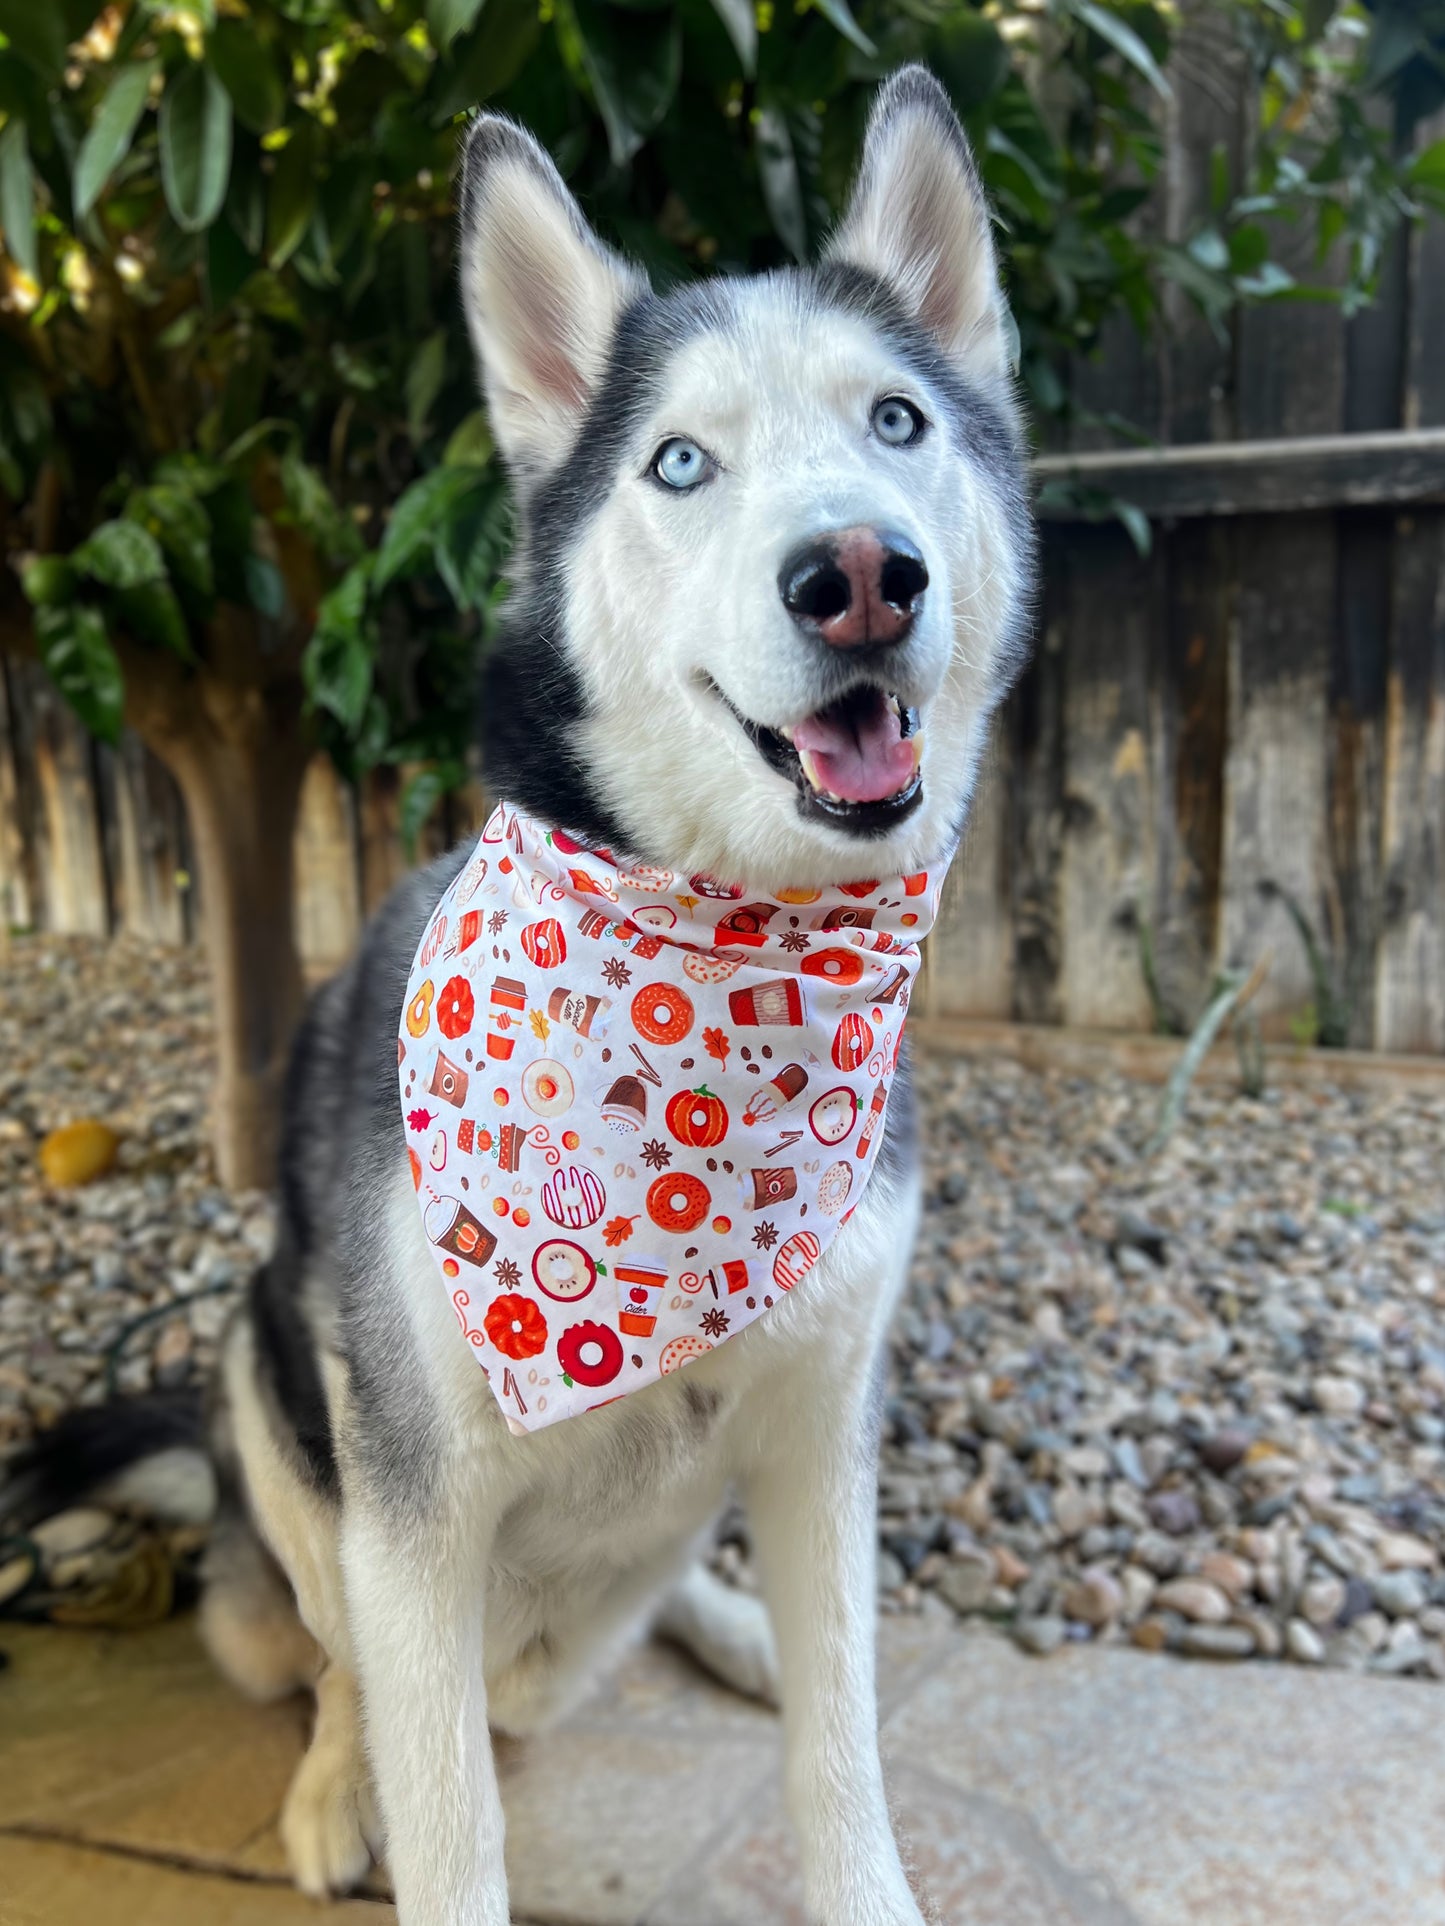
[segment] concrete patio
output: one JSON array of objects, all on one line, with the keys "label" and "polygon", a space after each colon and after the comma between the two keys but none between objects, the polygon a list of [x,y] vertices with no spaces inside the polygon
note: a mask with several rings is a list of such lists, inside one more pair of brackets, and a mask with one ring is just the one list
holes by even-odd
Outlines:
[{"label": "concrete patio", "polygon": [[[896,1814],[927,1911],[950,1926],[1445,1926],[1445,1722],[1435,1686],[1263,1665],[1187,1665],[1122,1649],[1074,1648],[1046,1662],[1025,1658],[990,1630],[888,1618],[881,1623],[885,1747]],[[302,1702],[262,1709],[243,1704],[214,1678],[185,1620],[142,1633],[96,1634],[0,1626],[0,1906],[2,1926],[381,1926],[393,1917],[383,1889],[329,1907],[306,1902],[288,1887],[274,1820],[306,1723]],[[716,1690],[676,1654],[646,1650],[555,1738],[503,1750],[515,1914],[540,1926],[803,1926],[793,1851],[778,1805],[779,1734],[773,1716]]]}]

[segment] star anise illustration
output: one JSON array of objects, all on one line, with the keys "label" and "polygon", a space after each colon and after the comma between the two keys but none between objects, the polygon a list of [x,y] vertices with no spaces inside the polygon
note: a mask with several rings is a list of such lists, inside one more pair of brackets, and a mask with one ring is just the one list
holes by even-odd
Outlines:
[{"label": "star anise illustration", "polygon": [[521,1274],[518,1265],[509,1258],[502,1258],[497,1261],[494,1267],[498,1283],[505,1288],[510,1289],[520,1284]]},{"label": "star anise illustration", "polygon": [[631,981],[631,971],[629,966],[619,958],[609,958],[603,962],[603,975],[607,982],[615,988],[622,988]]},{"label": "star anise illustration", "polygon": [[654,1139],[644,1144],[642,1152],[643,1159],[652,1169],[662,1170],[671,1163],[672,1155],[671,1148],[661,1141]]},{"label": "star anise illustration", "polygon": [[709,1309],[700,1320],[702,1330],[710,1338],[720,1338],[725,1335],[729,1327],[730,1320],[726,1312],[719,1309]]},{"label": "star anise illustration", "polygon": [[753,1242],[761,1250],[767,1251],[777,1242],[777,1232],[775,1227],[770,1221],[763,1221],[758,1225],[753,1234]]},{"label": "star anise illustration", "polygon": [[782,933],[780,939],[781,947],[788,951],[801,951],[807,949],[810,945],[810,938],[800,930],[790,930]]},{"label": "star anise illustration", "polygon": [[507,914],[503,911],[493,911],[488,918],[488,925],[489,933],[493,935],[499,934],[505,926],[507,919]]}]

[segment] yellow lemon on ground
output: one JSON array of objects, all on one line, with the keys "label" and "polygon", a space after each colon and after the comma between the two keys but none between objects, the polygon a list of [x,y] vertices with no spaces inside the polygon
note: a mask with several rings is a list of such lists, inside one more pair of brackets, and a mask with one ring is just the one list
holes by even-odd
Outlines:
[{"label": "yellow lemon on ground", "polygon": [[84,1119],[63,1126],[48,1133],[39,1147],[39,1160],[46,1180],[56,1187],[72,1187],[86,1184],[105,1174],[114,1164],[119,1146],[119,1137],[109,1126],[95,1119]]}]

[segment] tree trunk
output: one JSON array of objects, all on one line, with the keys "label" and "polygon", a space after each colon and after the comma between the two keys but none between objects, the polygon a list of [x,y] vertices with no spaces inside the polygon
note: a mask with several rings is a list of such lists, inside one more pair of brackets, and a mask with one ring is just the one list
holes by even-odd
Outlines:
[{"label": "tree trunk", "polygon": [[247,673],[227,674],[229,663],[248,670],[265,656],[248,633],[216,637],[213,662],[160,691],[152,678],[146,702],[137,686],[133,710],[139,732],[175,776],[185,801],[195,856],[202,932],[210,968],[218,1069],[212,1099],[212,1136],[219,1180],[229,1188],[265,1188],[275,1183],[283,1086],[289,1050],[305,997],[293,922],[293,838],[302,779],[311,753],[298,677],[282,674],[259,684]]},{"label": "tree trunk", "polygon": [[258,738],[248,731],[179,753],[171,763],[186,802],[197,864],[202,930],[210,968],[218,1068],[212,1098],[213,1143],[220,1182],[233,1189],[271,1186],[275,1182],[283,1086],[290,1045],[305,997],[294,937],[292,841],[305,749]]}]

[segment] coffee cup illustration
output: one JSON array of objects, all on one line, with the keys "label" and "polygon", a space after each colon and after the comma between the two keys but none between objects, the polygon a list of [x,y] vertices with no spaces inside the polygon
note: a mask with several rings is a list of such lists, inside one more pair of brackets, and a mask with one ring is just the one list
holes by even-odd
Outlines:
[{"label": "coffee cup illustration", "polygon": [[427,1206],[424,1222],[427,1236],[436,1246],[471,1264],[481,1267],[489,1261],[496,1248],[496,1238],[458,1198],[440,1195]]},{"label": "coffee cup illustration", "polygon": [[651,1337],[656,1327],[655,1293],[660,1293],[667,1283],[668,1273],[665,1266],[639,1258],[613,1266],[613,1275],[618,1295],[618,1328],[625,1336]]},{"label": "coffee cup illustration", "polygon": [[469,1074],[467,1070],[452,1060],[439,1048],[434,1059],[429,1089],[430,1094],[458,1107],[465,1103],[469,1084]]},{"label": "coffee cup illustration", "polygon": [[797,1179],[795,1169],[786,1167],[756,1167],[740,1175],[745,1207],[753,1211],[773,1207],[797,1195]]},{"label": "coffee cup illustration", "polygon": [[599,1037],[605,1032],[607,1015],[611,1006],[610,999],[589,994],[577,993],[565,988],[557,988],[550,993],[547,1008],[551,1021],[568,1025],[580,1036],[587,1038]]},{"label": "coffee cup illustration", "polygon": [[801,1026],[805,1019],[803,996],[798,982],[792,978],[769,978],[752,987],[739,988],[730,993],[728,1000],[731,1019],[737,1026]]}]

